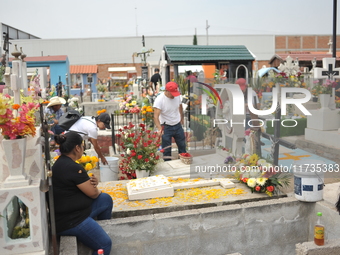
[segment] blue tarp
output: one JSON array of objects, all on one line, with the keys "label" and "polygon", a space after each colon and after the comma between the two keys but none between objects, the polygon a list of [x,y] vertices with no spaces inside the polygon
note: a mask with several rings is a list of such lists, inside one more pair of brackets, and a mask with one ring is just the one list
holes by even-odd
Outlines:
[{"label": "blue tarp", "polygon": [[277,73],[281,72],[276,68],[274,67],[271,67],[267,68],[263,68],[259,70],[258,71],[258,76],[261,77],[267,73],[271,70],[273,70],[277,72]]}]

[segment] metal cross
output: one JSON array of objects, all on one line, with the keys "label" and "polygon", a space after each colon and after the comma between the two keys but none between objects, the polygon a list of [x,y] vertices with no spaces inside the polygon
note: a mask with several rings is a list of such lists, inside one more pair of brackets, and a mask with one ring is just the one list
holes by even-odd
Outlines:
[{"label": "metal cross", "polygon": [[328,76],[328,78],[329,80],[333,80],[333,76],[339,75],[339,71],[337,71],[333,70],[333,66],[334,65],[330,64],[329,65],[328,71],[322,71],[322,75],[324,76]]}]

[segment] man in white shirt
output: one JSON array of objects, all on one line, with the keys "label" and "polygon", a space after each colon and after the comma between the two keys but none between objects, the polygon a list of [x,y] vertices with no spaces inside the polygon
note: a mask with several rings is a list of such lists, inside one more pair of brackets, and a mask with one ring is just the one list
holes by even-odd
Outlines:
[{"label": "man in white shirt", "polygon": [[155,126],[157,130],[162,136],[162,148],[164,148],[164,161],[171,160],[171,150],[172,138],[174,138],[178,148],[178,153],[186,153],[186,147],[185,136],[184,131],[182,126],[184,123],[184,117],[181,99],[180,94],[177,83],[173,82],[168,82],[165,87],[165,91],[157,97],[153,105],[154,109],[154,120]]},{"label": "man in white shirt", "polygon": [[97,141],[98,135],[98,128],[101,129],[106,129],[104,128],[110,129],[110,118],[109,114],[105,113],[101,113],[100,115],[96,117],[92,117],[88,116],[82,117],[70,127],[69,131],[73,131],[77,132],[82,136],[84,140],[87,139],[91,142],[96,152],[104,165],[107,165],[108,163],[106,159],[102,153]]}]

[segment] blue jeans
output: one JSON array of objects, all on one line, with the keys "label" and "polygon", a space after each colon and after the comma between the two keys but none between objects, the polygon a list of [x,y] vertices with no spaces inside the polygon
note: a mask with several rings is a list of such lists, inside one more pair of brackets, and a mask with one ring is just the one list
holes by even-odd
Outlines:
[{"label": "blue jeans", "polygon": [[102,193],[93,201],[91,215],[78,225],[75,227],[58,233],[58,235],[63,236],[76,236],[79,241],[93,250],[93,255],[97,255],[98,249],[103,249],[105,254],[110,254],[112,243],[111,239],[108,235],[102,228],[94,219],[101,220],[110,219],[111,217],[113,204],[112,199],[109,195],[105,193]]},{"label": "blue jeans", "polygon": [[[55,134],[58,135],[65,131],[63,128],[62,128],[57,124],[58,125],[54,125],[51,127],[51,131]],[[54,140],[54,136],[52,134],[51,136],[51,140]]]},{"label": "blue jeans", "polygon": [[180,122],[177,125],[171,126],[167,125],[163,125],[163,130],[164,130],[162,138],[162,147],[164,150],[163,157],[164,155],[164,161],[172,160],[171,159],[171,151],[172,137],[174,138],[178,148],[178,153],[186,153],[186,141],[184,131]]}]

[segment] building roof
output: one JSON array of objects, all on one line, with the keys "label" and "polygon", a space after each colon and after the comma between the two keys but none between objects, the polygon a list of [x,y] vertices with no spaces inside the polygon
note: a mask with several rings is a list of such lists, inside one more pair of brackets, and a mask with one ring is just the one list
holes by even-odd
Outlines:
[{"label": "building roof", "polygon": [[188,62],[209,61],[219,61],[242,60],[255,60],[255,59],[251,52],[243,45],[165,45],[164,48],[166,55],[166,59],[170,62],[179,62],[184,61]]},{"label": "building roof", "polygon": [[[276,54],[271,58],[269,62],[270,64],[276,59],[280,60],[280,62],[284,62],[288,56],[292,57],[294,59],[298,58],[298,61],[312,61],[315,57],[316,59],[316,61],[322,61],[323,58],[332,58],[332,54],[331,54],[324,52],[292,52],[290,53],[282,53]],[[337,56],[336,59],[337,61],[340,60],[340,57]]]},{"label": "building roof", "polygon": [[98,66],[96,65],[71,65],[70,68],[70,74],[84,74],[97,73],[98,71]]},{"label": "building roof", "polygon": [[[24,59],[26,63],[27,62],[47,62],[56,61],[65,62],[67,59],[67,55],[58,55],[54,56],[47,56],[31,57],[27,57]],[[12,62],[14,58],[10,58],[9,61],[10,62]]]}]

